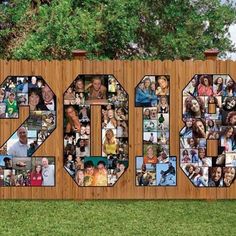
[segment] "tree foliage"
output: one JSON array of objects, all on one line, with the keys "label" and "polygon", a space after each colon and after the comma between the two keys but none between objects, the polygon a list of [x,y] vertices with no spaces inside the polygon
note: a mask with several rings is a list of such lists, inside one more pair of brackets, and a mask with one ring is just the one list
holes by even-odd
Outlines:
[{"label": "tree foliage", "polygon": [[41,0],[9,0],[7,4],[0,4],[0,57],[16,59],[64,59],[71,58],[71,50],[76,49],[83,49],[89,51],[88,58],[131,59],[137,58],[148,59],[187,59],[192,58],[199,59],[203,58],[203,50],[211,48],[218,48],[223,54],[227,51],[236,51],[229,38],[229,26],[236,21],[236,10],[230,0],[223,4],[218,0],[160,0],[156,1],[148,0],[144,1],[139,0]]}]

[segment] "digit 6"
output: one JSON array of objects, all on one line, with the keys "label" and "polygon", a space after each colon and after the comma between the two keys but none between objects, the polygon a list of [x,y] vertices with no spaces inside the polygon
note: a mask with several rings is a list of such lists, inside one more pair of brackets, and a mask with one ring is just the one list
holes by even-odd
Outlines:
[{"label": "digit 6", "polygon": [[55,162],[53,157],[46,157],[42,158],[32,157],[35,151],[40,147],[56,128],[56,96],[42,77],[36,76],[26,76],[22,77],[16,76],[6,77],[0,87],[0,118],[5,119],[19,118],[19,108],[22,106],[29,106],[29,115],[28,117],[1,148],[0,160],[2,164],[1,177],[1,186],[54,186],[55,173],[54,168],[54,164]]},{"label": "digit 6", "polygon": [[[236,96],[235,83],[229,75],[205,74],[201,75],[195,75],[185,88],[183,91],[183,120],[185,125],[180,133],[180,164],[182,169],[194,186],[199,187],[227,187],[231,185],[235,179],[236,155],[235,129],[236,121]],[[216,155],[212,154],[207,154],[207,146],[210,140],[218,140],[218,147],[215,151]]]},{"label": "digit 6", "polygon": [[145,76],[141,81],[136,88],[135,97],[135,103],[136,107],[143,107],[143,156],[139,157],[136,157],[136,185],[141,186],[176,186],[176,157],[169,155],[170,150],[169,143],[170,126],[169,122],[170,110],[170,89],[169,76],[162,75],[158,76],[153,75],[151,76]]}]

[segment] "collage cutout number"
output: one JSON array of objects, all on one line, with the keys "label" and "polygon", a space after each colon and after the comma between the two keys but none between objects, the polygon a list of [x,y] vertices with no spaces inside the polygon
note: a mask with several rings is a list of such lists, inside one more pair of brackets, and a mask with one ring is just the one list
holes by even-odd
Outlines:
[{"label": "collage cutout number", "polygon": [[[180,166],[193,185],[197,187],[229,187],[235,179],[236,175],[236,97],[235,82],[229,75],[207,74],[203,74],[199,75],[195,75],[183,90],[183,120],[185,125],[180,132]],[[218,144],[215,151],[216,155],[208,155],[207,146],[209,142],[215,140]]]},{"label": "collage cutout number", "polygon": [[56,97],[52,90],[42,77],[38,76],[8,76],[0,86],[0,119],[14,119],[19,118],[20,107],[23,106],[29,107],[29,115],[26,119],[15,132],[0,148],[0,186],[55,186],[55,158],[46,156],[42,157],[33,157],[34,152],[41,146],[56,128],[57,115],[56,110]]},{"label": "collage cutout number", "polygon": [[[79,75],[68,88],[64,94],[64,167],[69,174],[77,184],[79,186],[87,187],[90,186],[113,186],[118,180],[128,167],[128,161],[129,159],[128,150],[128,94],[127,93],[113,75]],[[91,106],[96,105],[101,106],[102,128],[101,156],[91,156],[91,121]]]},{"label": "collage cutout number", "polygon": [[143,144],[142,148],[143,152],[143,156],[136,157],[136,186],[176,186],[176,157],[170,155],[170,80],[169,76],[163,75],[156,76],[155,74],[150,76],[145,76],[137,86],[135,92],[135,107],[143,107]]}]

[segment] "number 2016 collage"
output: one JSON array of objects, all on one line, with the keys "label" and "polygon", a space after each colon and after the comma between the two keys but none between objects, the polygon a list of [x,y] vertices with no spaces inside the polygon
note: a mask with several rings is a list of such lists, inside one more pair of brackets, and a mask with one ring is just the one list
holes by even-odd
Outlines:
[{"label": "number 2016 collage", "polygon": [[[236,90],[235,83],[229,75],[205,74],[201,75],[195,75],[185,88],[183,91],[183,119],[185,126],[180,133],[180,163],[182,169],[194,186],[201,187],[229,187],[235,179],[236,175]],[[218,147],[217,154],[208,154],[207,149],[207,140],[210,141],[216,140]]]},{"label": "number 2016 collage", "polygon": [[[79,75],[64,94],[64,167],[79,186],[113,186],[128,167],[128,95],[113,75]],[[228,75],[202,74],[193,77],[183,91],[183,121],[185,125],[180,132],[180,166],[193,185],[197,187],[228,187],[234,182],[236,175],[236,88],[234,80]],[[29,115],[27,119],[5,143],[0,149],[0,186],[55,186],[55,161],[53,157],[31,157],[34,153],[56,128],[56,96],[42,77],[32,76],[21,77],[10,76],[2,83],[0,89],[0,118],[5,119],[19,118],[20,105],[29,107]],[[165,75],[145,76],[135,89],[135,105],[143,109],[143,155],[136,158],[136,186],[176,186],[176,157],[170,157],[170,77]],[[91,155],[91,106],[101,105],[101,125],[102,135],[101,152],[100,156]],[[208,140],[216,140],[218,144],[217,155],[207,154],[207,146]]]},{"label": "number 2016 collage", "polygon": [[170,157],[170,125],[169,127],[170,119],[170,80],[169,76],[161,75],[163,76],[145,76],[135,89],[135,103],[136,107],[143,107],[143,156],[136,157],[136,186],[176,186],[176,157]]},{"label": "number 2016 collage", "polygon": [[[120,177],[125,171],[128,165],[128,95],[116,79],[111,75],[79,75],[69,87],[64,94],[64,167],[70,175],[79,186],[113,186]],[[102,132],[101,156],[95,156],[91,155],[91,107],[96,105],[101,107],[101,116],[102,124],[99,124],[98,131],[101,127]]]},{"label": "number 2016 collage", "polygon": [[45,82],[43,78],[34,76],[32,77],[27,76],[23,77],[11,76],[4,80],[0,88],[0,118],[5,119],[19,118],[20,105],[29,107],[29,116],[8,140],[0,147],[0,186],[55,186],[55,162],[54,157],[32,157],[33,154],[53,131],[56,127],[56,104],[55,95],[48,85]]}]

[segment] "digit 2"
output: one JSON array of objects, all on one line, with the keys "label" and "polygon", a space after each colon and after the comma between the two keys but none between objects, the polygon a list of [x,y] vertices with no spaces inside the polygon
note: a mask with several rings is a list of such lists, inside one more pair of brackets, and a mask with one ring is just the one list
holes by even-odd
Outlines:
[{"label": "digit 2", "polygon": [[[33,157],[34,152],[40,147],[56,128],[56,96],[41,76],[8,76],[3,82],[0,87],[0,119],[14,119],[19,118],[19,109],[21,106],[25,106],[29,107],[29,115],[27,118],[1,148],[0,159],[2,167],[0,185],[3,186],[55,186],[55,174],[54,169],[55,161],[54,157],[45,157],[44,158]],[[43,174],[50,169],[49,176],[43,176]],[[37,166],[41,168],[38,174],[35,172]],[[43,162],[46,163],[44,166]],[[47,163],[48,167],[45,166]]]}]

